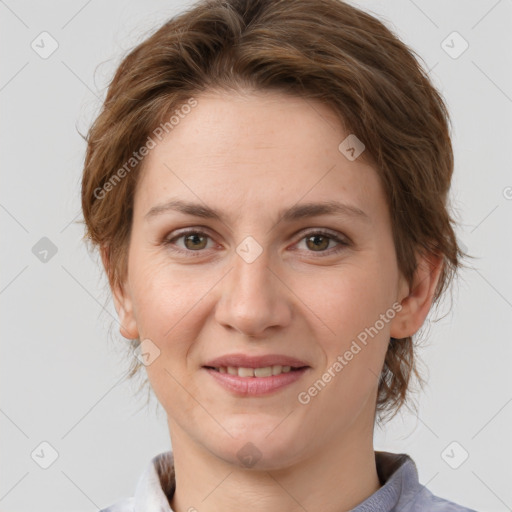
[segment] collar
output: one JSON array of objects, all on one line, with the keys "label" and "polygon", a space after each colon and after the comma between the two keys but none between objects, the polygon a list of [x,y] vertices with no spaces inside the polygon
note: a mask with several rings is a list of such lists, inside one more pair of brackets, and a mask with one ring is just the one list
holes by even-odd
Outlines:
[{"label": "collar", "polygon": [[160,453],[160,454],[152,458],[149,464],[139,478],[137,484],[133,501],[134,507],[132,512],[173,512],[169,502],[173,495],[175,490],[174,460],[172,451]]}]

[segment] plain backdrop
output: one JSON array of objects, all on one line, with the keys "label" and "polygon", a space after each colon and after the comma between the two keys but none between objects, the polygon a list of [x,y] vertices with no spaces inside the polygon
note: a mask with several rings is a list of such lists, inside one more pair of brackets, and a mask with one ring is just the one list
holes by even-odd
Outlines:
[{"label": "plain backdrop", "polygon": [[[154,399],[146,409],[143,395],[135,396],[136,386],[123,380],[128,360],[123,356],[125,340],[118,334],[98,257],[86,250],[80,211],[80,182],[85,146],[78,132],[85,133],[100,107],[106,86],[122,56],[167,19],[191,3],[180,0],[117,0],[31,1],[0,0],[0,131],[1,162],[0,219],[2,234],[0,288],[2,346],[0,420],[0,511],[94,511],[133,494],[138,476],[155,454],[171,449],[164,412]],[[426,322],[420,356],[428,372],[428,386],[418,397],[418,414],[405,410],[374,437],[376,449],[410,454],[418,466],[420,481],[434,493],[480,511],[497,512],[512,510],[511,432],[512,414],[511,345],[512,291],[512,172],[511,147],[512,79],[512,0],[362,0],[352,3],[378,16],[423,58],[423,64],[448,103],[453,123],[453,141],[456,161],[451,200],[461,242],[476,258],[453,287],[453,303]]]}]

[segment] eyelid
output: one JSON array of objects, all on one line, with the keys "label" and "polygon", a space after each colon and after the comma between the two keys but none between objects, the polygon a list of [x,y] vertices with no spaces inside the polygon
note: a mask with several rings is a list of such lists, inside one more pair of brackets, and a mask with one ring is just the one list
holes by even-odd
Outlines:
[{"label": "eyelid", "polygon": [[306,237],[310,234],[323,234],[329,236],[333,238],[337,238],[347,243],[352,243],[349,237],[344,234],[328,228],[317,227],[319,228],[306,228],[306,231],[300,231],[296,234],[302,234],[302,237]]},{"label": "eyelid", "polygon": [[306,251],[313,255],[317,254],[318,256],[313,257],[326,257],[335,254],[348,247],[352,246],[352,241],[345,235],[336,231],[331,230],[327,228],[310,228],[306,231],[300,231],[296,234],[301,236],[294,245],[296,245],[304,240],[307,236],[317,235],[324,236],[337,243],[338,245],[327,250],[318,252],[312,251]]},{"label": "eyelid", "polygon": [[196,234],[205,235],[213,242],[214,238],[208,228],[201,226],[195,227],[190,227],[178,229],[167,235],[163,237],[161,244],[168,247],[171,250],[175,252],[191,254],[193,256],[197,256],[206,250],[200,250],[196,251],[178,248],[170,247],[173,245],[174,241],[190,234]]}]

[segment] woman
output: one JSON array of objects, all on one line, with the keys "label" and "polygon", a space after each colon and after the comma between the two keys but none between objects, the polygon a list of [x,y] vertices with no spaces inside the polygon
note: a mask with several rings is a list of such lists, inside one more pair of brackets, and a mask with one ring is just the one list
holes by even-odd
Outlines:
[{"label": "woman", "polygon": [[136,350],[131,376],[144,366],[153,390],[167,414],[172,450],[155,457],[141,476],[135,494],[105,511],[321,510],[326,511],[459,511],[470,510],[438,497],[419,484],[414,462],[407,455],[373,451],[374,422],[391,416],[405,403],[410,377],[416,374],[412,339],[460,266],[461,256],[446,203],[454,164],[445,104],[409,50],[379,20],[338,0],[216,0],[200,3],[168,22],[125,57],[110,85],[104,107],[89,133],[82,187],[82,202],[88,238],[100,249],[123,334]]}]

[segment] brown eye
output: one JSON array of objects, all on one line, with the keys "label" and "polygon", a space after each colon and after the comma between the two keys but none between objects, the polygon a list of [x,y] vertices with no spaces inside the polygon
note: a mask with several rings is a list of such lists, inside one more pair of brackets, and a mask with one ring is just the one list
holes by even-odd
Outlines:
[{"label": "brown eye", "polygon": [[208,242],[213,240],[207,233],[197,230],[187,230],[173,237],[167,237],[162,240],[162,244],[173,252],[180,253],[181,255],[196,256],[200,256],[212,247],[208,247]]},{"label": "brown eye", "polygon": [[191,250],[204,249],[206,246],[208,237],[202,235],[198,233],[192,233],[184,236],[184,244],[186,248]]},{"label": "brown eye", "polygon": [[314,234],[306,237],[306,244],[308,248],[314,251],[319,250],[321,251],[327,249],[331,240],[330,238],[321,234]]},{"label": "brown eye", "polygon": [[351,241],[337,234],[321,230],[317,230],[305,234],[298,244],[299,248],[302,244],[301,250],[308,252],[309,254],[316,253],[319,257],[333,255],[344,250],[351,245]]}]

